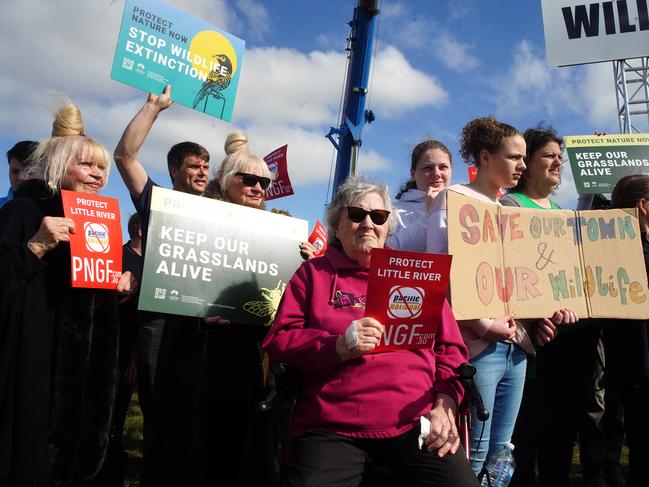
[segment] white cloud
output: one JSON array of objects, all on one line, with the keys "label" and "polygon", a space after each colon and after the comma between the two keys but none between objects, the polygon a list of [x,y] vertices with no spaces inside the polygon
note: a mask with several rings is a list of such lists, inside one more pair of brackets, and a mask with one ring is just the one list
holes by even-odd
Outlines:
[{"label": "white cloud", "polygon": [[519,117],[536,113],[543,113],[545,118],[558,118],[569,115],[578,117],[584,121],[587,133],[597,130],[612,130],[616,124],[616,111],[614,87],[611,64],[607,63],[576,67],[556,68],[547,66],[542,52],[526,41],[522,41],[514,47],[511,64],[504,74],[489,79],[493,91],[489,96],[493,97],[497,113],[502,116]]},{"label": "white cloud", "polygon": [[392,46],[387,46],[386,48],[378,52],[375,61],[373,80],[372,108],[383,117],[396,117],[411,110],[428,105],[439,107],[448,101],[448,94],[442,87],[435,78],[420,71],[411,66],[401,51]]},{"label": "white cloud", "polygon": [[[237,116],[247,120],[310,126],[336,123],[346,65],[346,57],[342,52],[330,51],[326,52],[316,51],[307,54],[284,48],[258,48],[247,51],[241,78],[240,89],[235,110]],[[426,105],[439,106],[447,101],[448,95],[434,78],[412,67],[403,54],[393,46],[388,46],[378,52],[375,59],[370,96],[373,109],[383,117],[397,117],[409,111]]]},{"label": "white cloud", "polygon": [[[430,51],[444,66],[453,71],[463,73],[479,67],[479,60],[470,51],[474,47],[459,40],[444,26],[434,19],[427,16],[416,13],[410,8],[402,3],[393,3],[387,7],[383,6],[381,11],[383,25],[388,38],[396,45],[404,48],[420,51]],[[468,13],[461,9],[450,8],[452,15],[463,16]]]},{"label": "white cloud", "polygon": [[257,1],[251,0],[236,0],[236,6],[245,16],[249,26],[248,32],[257,39],[261,39],[270,31],[272,23],[271,18],[265,6]]},{"label": "white cloud", "polygon": [[454,71],[462,73],[477,68],[480,64],[479,60],[468,52],[472,47],[457,40],[448,34],[443,33],[438,36],[435,36],[432,41],[434,51],[439,60],[448,68]]}]

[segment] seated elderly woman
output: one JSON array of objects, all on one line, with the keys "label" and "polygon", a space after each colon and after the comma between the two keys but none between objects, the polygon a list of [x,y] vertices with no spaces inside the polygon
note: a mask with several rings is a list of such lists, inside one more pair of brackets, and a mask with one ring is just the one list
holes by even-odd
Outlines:
[{"label": "seated elderly woman", "polygon": [[[51,138],[40,144],[36,150],[32,177],[41,177],[23,182],[12,200],[0,209],[0,485],[43,487],[87,485],[97,473],[105,456],[116,387],[119,325],[116,293],[109,290],[71,288],[70,283],[70,258],[69,236],[76,231],[73,220],[64,217],[60,189],[97,194],[107,183],[110,161],[107,150],[92,138],[85,136],[80,112],[76,106],[68,103],[57,112]],[[118,290],[127,291],[132,283],[128,272],[123,274],[118,285]]]},{"label": "seated elderly woman", "polygon": [[[401,485],[467,486],[478,485],[461,448],[454,420],[455,410],[463,391],[452,369],[466,360],[467,353],[449,305],[445,303],[434,347],[430,349],[367,354],[379,344],[384,327],[380,322],[363,316],[372,248],[383,248],[387,236],[397,226],[386,187],[352,176],[340,187],[327,211],[327,221],[331,243],[325,256],[305,262],[289,281],[274,323],[264,343],[272,361],[287,363],[296,369],[301,382],[292,425],[292,460],[288,473],[290,486],[332,485],[359,486],[366,466],[370,462],[387,466],[397,472]],[[419,449],[420,419],[423,415],[431,421],[423,449]],[[350,339],[349,327],[355,329],[357,339]]]}]

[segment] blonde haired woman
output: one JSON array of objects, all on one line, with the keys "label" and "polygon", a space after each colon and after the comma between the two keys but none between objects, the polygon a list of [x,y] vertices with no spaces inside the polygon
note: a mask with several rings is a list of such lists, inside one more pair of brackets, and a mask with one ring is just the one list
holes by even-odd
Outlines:
[{"label": "blonde haired woman", "polygon": [[[0,386],[0,485],[58,486],[85,485],[95,477],[105,457],[117,379],[117,343],[119,331],[116,293],[104,290],[70,288],[69,234],[76,231],[73,220],[64,217],[60,193],[61,188],[95,195],[106,185],[111,162],[107,150],[85,134],[79,108],[67,103],[56,114],[51,138],[41,143],[35,153],[31,175],[38,178],[24,182],[16,193],[15,198],[0,210]],[[132,284],[130,273],[124,273],[117,288],[127,292]]]}]

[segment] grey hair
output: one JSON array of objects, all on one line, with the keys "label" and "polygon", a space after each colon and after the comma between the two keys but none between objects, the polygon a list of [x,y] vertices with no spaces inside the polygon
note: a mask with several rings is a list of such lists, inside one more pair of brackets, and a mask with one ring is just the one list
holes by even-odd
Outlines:
[{"label": "grey hair", "polygon": [[335,242],[337,238],[335,233],[341,218],[343,210],[347,207],[352,205],[368,193],[376,193],[381,197],[384,203],[384,208],[390,212],[387,222],[388,228],[388,235],[392,234],[397,228],[397,222],[392,203],[387,186],[364,177],[351,175],[339,187],[331,203],[327,208],[325,216],[330,243]]}]

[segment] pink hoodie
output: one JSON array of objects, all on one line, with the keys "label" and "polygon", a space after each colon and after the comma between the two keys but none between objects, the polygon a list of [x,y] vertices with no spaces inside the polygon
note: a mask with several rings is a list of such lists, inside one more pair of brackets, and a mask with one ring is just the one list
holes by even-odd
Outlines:
[{"label": "pink hoodie", "polygon": [[397,436],[412,428],[421,416],[430,411],[436,393],[446,393],[459,404],[463,393],[453,369],[467,360],[467,351],[449,305],[445,303],[441,322],[433,349],[368,354],[342,364],[336,350],[336,342],[352,321],[364,317],[368,273],[335,247],[330,247],[325,256],[303,263],[287,285],[273,325],[262,345],[269,351],[271,362],[286,362],[295,368],[300,376],[301,384],[291,433],[296,436],[310,430],[321,430],[358,438],[387,438]]}]

